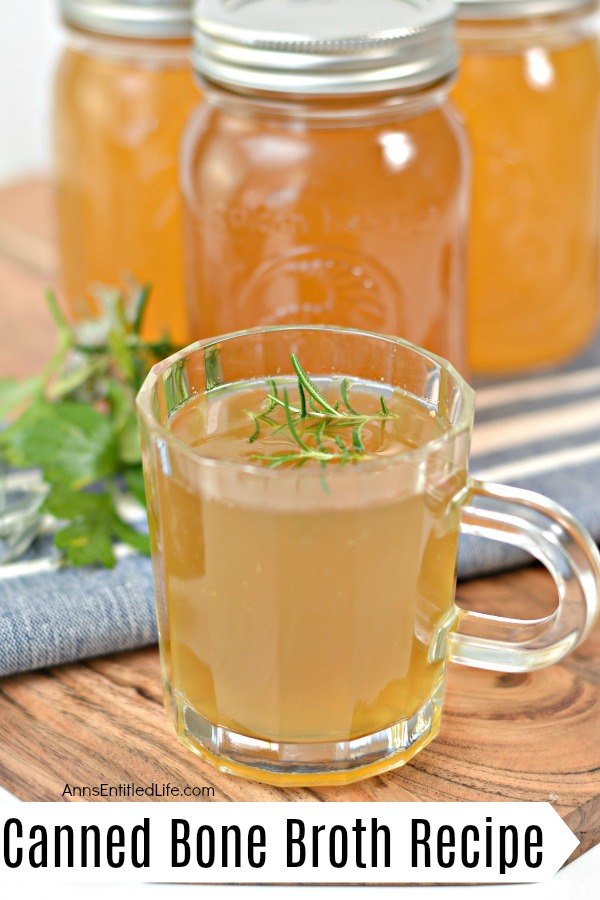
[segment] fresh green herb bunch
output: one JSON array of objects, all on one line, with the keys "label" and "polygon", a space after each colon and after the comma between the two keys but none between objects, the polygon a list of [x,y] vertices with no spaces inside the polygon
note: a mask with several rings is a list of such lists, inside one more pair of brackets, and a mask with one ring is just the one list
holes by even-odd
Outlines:
[{"label": "fresh green herb bunch", "polygon": [[141,503],[145,503],[135,405],[135,397],[151,365],[175,351],[168,337],[158,341],[146,341],[140,336],[150,292],[148,287],[134,288],[126,295],[113,289],[99,289],[100,316],[72,325],[64,318],[54,293],[45,296],[58,333],[54,355],[40,375],[24,380],[0,379],[0,420],[10,417],[12,422],[0,434],[0,458],[13,468],[39,468],[49,489],[42,510],[65,522],[54,539],[65,560],[75,565],[100,564],[109,567],[115,566],[114,540],[122,541],[144,553],[149,553],[148,537],[131,527],[117,511],[118,494],[126,487]]},{"label": "fresh green herb bunch", "polygon": [[[255,427],[248,443],[253,443],[261,437],[265,428],[270,429],[270,436],[283,434],[297,445],[291,452],[270,454],[254,454],[251,458],[268,464],[271,469],[289,463],[302,464],[312,459],[324,466],[332,462],[342,465],[371,458],[364,445],[363,430],[368,423],[379,422],[384,427],[386,421],[395,418],[381,394],[379,398],[380,411],[374,414],[361,414],[351,404],[349,398],[349,382],[345,378],[340,384],[340,399],[330,403],[322,394],[306,372],[296,355],[291,354],[291,363],[296,374],[299,406],[290,404],[288,391],[284,388],[281,392],[275,380],[271,380],[271,392],[267,396],[264,410],[260,413],[249,412]],[[284,423],[280,422],[272,415],[279,408],[283,409]]]}]

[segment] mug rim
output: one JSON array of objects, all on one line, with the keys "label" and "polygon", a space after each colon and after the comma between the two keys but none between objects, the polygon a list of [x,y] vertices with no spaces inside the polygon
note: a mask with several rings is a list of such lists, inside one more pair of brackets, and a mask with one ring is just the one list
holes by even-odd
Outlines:
[{"label": "mug rim", "polygon": [[[380,457],[359,462],[361,473],[427,457],[459,435],[471,429],[474,415],[475,391],[452,364],[448,360],[401,337],[356,328],[330,325],[290,324],[286,325],[261,325],[195,341],[153,365],[149,371],[136,397],[136,408],[139,415],[153,434],[157,434],[177,451],[203,467],[240,472],[254,476],[277,478],[296,477],[300,470],[297,466],[274,468],[259,466],[247,462],[203,456],[193,449],[157,420],[152,410],[151,401],[153,391],[157,386],[161,376],[176,363],[198,351],[248,336],[281,332],[300,331],[328,332],[361,336],[400,346],[436,365],[450,376],[460,391],[463,402],[463,407],[457,421],[440,435],[417,447]],[[323,471],[319,468],[302,468],[302,477],[311,476],[321,477]],[[356,466],[334,467],[336,477],[356,471]]]}]

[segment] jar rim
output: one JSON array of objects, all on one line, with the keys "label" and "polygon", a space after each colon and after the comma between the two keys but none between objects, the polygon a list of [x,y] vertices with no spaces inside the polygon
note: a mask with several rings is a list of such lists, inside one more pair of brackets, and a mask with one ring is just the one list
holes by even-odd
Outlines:
[{"label": "jar rim", "polygon": [[529,19],[577,12],[598,6],[598,0],[456,0],[458,21],[509,20]]},{"label": "jar rim", "polygon": [[455,8],[451,0],[370,0],[368,5],[362,0],[330,0],[326,3],[309,0],[253,0],[233,5],[225,0],[204,0],[195,6],[193,21],[194,49],[193,62],[200,76],[235,91],[329,97],[389,92],[427,86],[453,73],[458,66],[458,53],[454,31]]},{"label": "jar rim", "polygon": [[128,38],[164,39],[189,37],[192,23],[192,0],[145,0],[141,3],[137,0],[59,0],[59,11],[64,22],[83,30],[108,36]]}]

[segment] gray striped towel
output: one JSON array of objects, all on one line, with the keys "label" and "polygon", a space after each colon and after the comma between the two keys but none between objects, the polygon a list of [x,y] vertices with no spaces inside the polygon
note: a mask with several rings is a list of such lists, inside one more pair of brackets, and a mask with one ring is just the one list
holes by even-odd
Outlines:
[{"label": "gray striped towel", "polygon": [[[600,339],[575,362],[553,371],[478,385],[476,426],[472,446],[472,472],[485,480],[499,481],[541,492],[567,507],[585,524],[596,540],[600,540]],[[60,569],[52,544],[51,524],[20,561],[0,567],[0,676],[147,645],[156,641],[151,563],[123,547],[118,548],[119,563],[113,571]],[[526,562],[528,558],[511,548],[492,541],[464,538],[461,544],[459,572],[462,578],[492,572]],[[133,505],[124,511],[131,522],[141,521],[141,510]],[[13,487],[32,476],[15,474]]]},{"label": "gray striped towel", "polygon": [[[557,369],[524,377],[477,384],[476,421],[471,448],[471,472],[480,479],[507,484],[536,491],[549,497],[568,509],[585,525],[596,541],[600,541],[600,336],[589,350],[575,361]],[[463,537],[459,557],[459,575],[463,578],[494,572],[531,561],[527,554],[493,541]]]}]

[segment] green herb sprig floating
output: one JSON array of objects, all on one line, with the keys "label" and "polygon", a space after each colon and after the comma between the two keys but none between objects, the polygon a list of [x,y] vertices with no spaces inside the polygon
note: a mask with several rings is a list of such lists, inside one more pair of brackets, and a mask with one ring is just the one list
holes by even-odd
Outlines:
[{"label": "green herb sprig floating", "polygon": [[141,336],[144,314],[149,298],[149,287],[133,288],[128,295],[112,289],[99,289],[100,316],[72,325],[63,315],[55,295],[48,291],[46,298],[57,332],[56,349],[49,363],[39,375],[25,380],[0,379],[0,420],[11,419],[10,425],[0,432],[0,459],[10,466],[21,469],[39,468],[49,490],[41,510],[65,522],[55,535],[55,543],[69,563],[76,565],[99,564],[110,568],[115,565],[114,541],[121,541],[144,553],[149,553],[148,537],[130,526],[118,512],[117,499],[124,486],[141,502],[145,503],[135,405],[135,397],[151,365],[176,350],[167,337],[158,341],[145,341]]},{"label": "green herb sprig floating", "polygon": [[[324,466],[330,463],[344,464],[369,459],[370,455],[366,450],[363,438],[363,430],[368,423],[381,423],[384,428],[386,421],[395,418],[381,394],[379,398],[380,411],[372,414],[362,414],[353,407],[349,398],[349,382],[345,378],[340,384],[340,399],[329,402],[308,375],[296,355],[292,353],[291,360],[297,379],[298,405],[291,404],[287,388],[280,389],[275,380],[271,380],[271,391],[267,396],[264,410],[260,413],[248,412],[254,423],[254,431],[249,438],[249,443],[255,443],[267,428],[271,436],[284,433],[297,447],[293,450],[285,453],[255,454],[250,458],[268,464],[270,468],[276,468],[285,464],[302,464],[312,459]],[[284,421],[280,422],[273,416],[277,409],[283,410]]]}]

